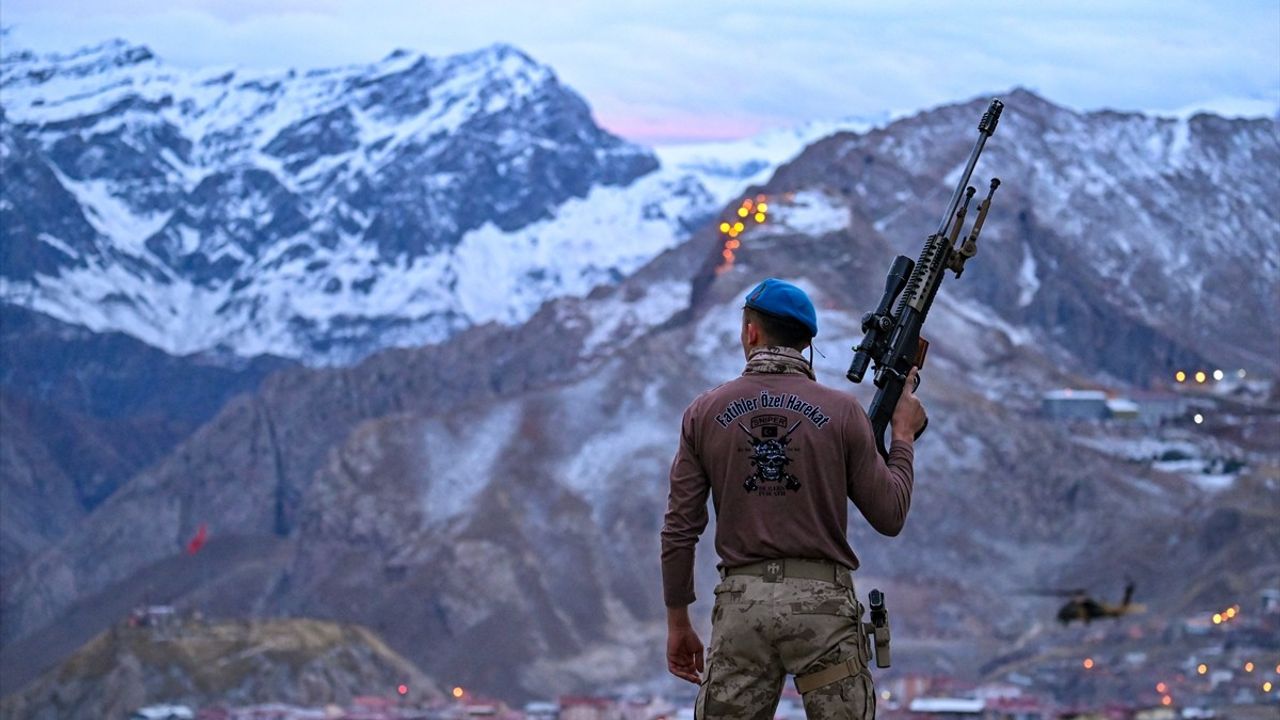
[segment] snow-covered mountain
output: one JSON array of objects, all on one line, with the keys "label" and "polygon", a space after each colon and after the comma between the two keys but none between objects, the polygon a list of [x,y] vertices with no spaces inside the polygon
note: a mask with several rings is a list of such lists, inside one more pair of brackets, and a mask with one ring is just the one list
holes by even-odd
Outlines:
[{"label": "snow-covered mountain", "polygon": [[692,180],[655,175],[653,154],[598,129],[582,99],[560,84],[552,71],[505,44],[441,59],[401,51],[368,65],[300,72],[186,71],[167,67],[145,48],[117,41],[69,54],[14,53],[3,58],[3,146],[3,299],[96,330],[121,330],[174,354],[217,349],[241,355],[268,353],[324,362],[350,359],[390,345],[437,341],[472,323],[522,320],[547,297],[578,293],[621,276],[675,242],[712,199]]},{"label": "snow-covered mountain", "polygon": [[837,129],[867,128],[868,120],[820,123],[739,143],[680,146],[655,155],[597,128],[584,101],[559,83],[552,70],[506,44],[443,59],[399,51],[374,64],[308,71],[252,72],[224,68],[190,71],[167,67],[146,48],[116,41],[68,54],[13,53],[3,57],[0,158],[7,178],[0,201],[4,222],[0,298],[97,331],[122,331],[175,355],[212,350],[243,356],[274,354],[320,365],[354,360],[380,348],[437,342],[473,324],[523,322],[547,298],[585,294],[602,283],[612,283],[686,238],[690,230],[750,182],[760,182],[807,143]]}]

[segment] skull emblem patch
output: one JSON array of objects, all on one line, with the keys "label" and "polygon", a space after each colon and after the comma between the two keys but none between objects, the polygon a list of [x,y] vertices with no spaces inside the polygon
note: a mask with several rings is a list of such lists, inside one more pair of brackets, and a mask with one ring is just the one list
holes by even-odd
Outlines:
[{"label": "skull emblem patch", "polygon": [[[751,445],[750,461],[755,470],[744,482],[744,489],[749,493],[760,492],[762,484],[771,483],[779,483],[785,490],[798,491],[801,485],[796,477],[785,470],[792,461],[787,452],[791,434],[799,427],[801,421],[797,421],[781,438],[776,437],[776,428],[766,426],[763,438],[758,438],[743,423],[738,423],[740,428],[749,436]],[[782,494],[780,490],[769,494]]]}]

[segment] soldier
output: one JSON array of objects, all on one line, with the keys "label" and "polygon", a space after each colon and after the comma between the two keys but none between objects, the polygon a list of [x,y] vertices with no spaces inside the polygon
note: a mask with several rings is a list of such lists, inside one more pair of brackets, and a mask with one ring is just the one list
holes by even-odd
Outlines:
[{"label": "soldier", "polygon": [[[816,313],[807,295],[797,286],[770,277],[748,293],[742,315],[741,341],[747,362],[743,375],[698,396],[684,413],[679,444],[671,469],[669,502],[661,535],[664,598],[668,613],[667,663],[672,674],[700,685],[694,717],[772,719],[787,674],[795,675],[808,718],[873,718],[875,710],[874,688],[868,669],[870,650],[851,576],[859,563],[846,538],[847,497],[879,533],[896,536],[906,520],[913,483],[913,437],[925,424],[925,411],[913,391],[918,382],[915,368],[892,418],[892,443],[887,464],[877,452],[868,416],[853,396],[816,383],[811,363],[801,354],[817,333]],[[711,646],[704,673],[703,646],[689,619],[688,607],[693,601],[694,547],[708,520],[706,504],[709,492],[718,517],[715,540],[722,580],[715,590]]]}]

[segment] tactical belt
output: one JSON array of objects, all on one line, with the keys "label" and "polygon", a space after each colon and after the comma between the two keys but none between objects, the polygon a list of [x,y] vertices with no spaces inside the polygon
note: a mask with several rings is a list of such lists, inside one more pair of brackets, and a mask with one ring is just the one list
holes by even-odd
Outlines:
[{"label": "tactical belt", "polygon": [[796,559],[774,559],[723,569],[722,576],[743,575],[761,576],[768,582],[778,582],[785,578],[799,578],[817,580],[840,585],[849,588],[853,587],[849,569],[837,563],[824,560]]}]

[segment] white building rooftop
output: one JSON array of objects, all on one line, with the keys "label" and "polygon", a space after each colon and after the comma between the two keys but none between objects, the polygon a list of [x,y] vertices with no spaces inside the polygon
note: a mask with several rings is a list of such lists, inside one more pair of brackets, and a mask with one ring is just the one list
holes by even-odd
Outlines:
[{"label": "white building rooftop", "polygon": [[1068,388],[1045,392],[1042,397],[1047,400],[1079,400],[1100,401],[1105,402],[1108,396],[1103,391],[1091,390],[1081,390]]},{"label": "white building rooftop", "polygon": [[985,701],[981,699],[963,698],[941,698],[917,698],[911,701],[909,708],[910,712],[931,713],[966,714],[981,714],[985,708]]}]

